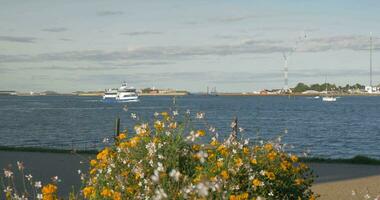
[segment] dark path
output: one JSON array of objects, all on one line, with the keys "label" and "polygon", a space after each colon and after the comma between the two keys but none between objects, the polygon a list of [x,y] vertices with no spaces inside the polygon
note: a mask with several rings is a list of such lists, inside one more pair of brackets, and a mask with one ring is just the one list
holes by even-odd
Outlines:
[{"label": "dark path", "polygon": [[[16,161],[23,161],[26,168],[26,173],[32,173],[35,180],[40,180],[45,184],[50,182],[50,177],[57,176],[62,180],[59,186],[59,194],[66,196],[72,189],[72,185],[77,191],[81,186],[81,182],[77,171],[79,169],[83,171],[87,171],[89,158],[95,156],[93,155],[83,154],[79,155],[59,153],[20,152],[14,152],[0,151],[0,168],[2,169],[8,166],[8,164],[12,164],[16,172],[17,165]],[[376,175],[380,175],[380,165],[363,165],[339,164],[309,163],[311,167],[318,176],[316,183],[322,183],[340,180],[345,180]]]}]

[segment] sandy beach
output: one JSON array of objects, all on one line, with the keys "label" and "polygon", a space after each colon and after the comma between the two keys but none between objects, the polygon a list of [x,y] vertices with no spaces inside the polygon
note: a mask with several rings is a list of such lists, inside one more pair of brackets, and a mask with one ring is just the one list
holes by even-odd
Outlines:
[{"label": "sandy beach", "polygon": [[[365,199],[364,197],[368,192],[373,200],[380,192],[380,166],[376,165],[363,165],[341,164],[309,163],[309,165],[318,176],[312,190],[321,195],[321,199],[331,200],[340,199]],[[88,168],[88,160],[95,155],[83,154],[47,153],[30,152],[0,151],[0,165],[1,169],[8,167],[10,163],[15,170],[17,161],[22,161],[26,168],[26,174],[31,173],[35,180],[39,180],[47,184],[53,176],[58,176],[61,180],[59,187],[59,194],[63,196],[67,195],[72,189],[72,185],[77,191],[81,186],[81,182],[78,174],[78,170],[86,171]],[[351,195],[354,190],[356,195]]]}]

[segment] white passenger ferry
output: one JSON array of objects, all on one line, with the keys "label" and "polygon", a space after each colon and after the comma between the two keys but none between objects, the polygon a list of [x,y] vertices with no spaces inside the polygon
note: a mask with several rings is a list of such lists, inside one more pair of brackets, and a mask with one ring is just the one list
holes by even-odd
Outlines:
[{"label": "white passenger ferry", "polygon": [[131,87],[128,87],[126,82],[123,82],[120,88],[116,89],[110,89],[106,90],[103,97],[103,101],[106,102],[139,102],[138,95],[135,88]]}]

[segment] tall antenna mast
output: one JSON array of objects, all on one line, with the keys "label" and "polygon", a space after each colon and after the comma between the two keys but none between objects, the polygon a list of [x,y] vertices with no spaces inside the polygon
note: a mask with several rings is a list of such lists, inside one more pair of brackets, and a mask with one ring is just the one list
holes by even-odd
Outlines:
[{"label": "tall antenna mast", "polygon": [[284,64],[284,89],[283,87],[284,91],[284,92],[288,92],[289,88],[288,83],[288,64],[287,59],[288,59],[286,54],[284,53],[283,52]]},{"label": "tall antenna mast", "polygon": [[372,53],[373,49],[372,36],[372,32],[370,32],[370,86],[372,91],[372,85],[373,87],[372,82]]},{"label": "tall antenna mast", "polygon": [[297,50],[298,44],[307,38],[307,36],[305,32],[304,35],[298,38],[295,45],[294,46],[289,52],[283,52],[284,64],[284,86],[283,91],[286,92],[284,93],[289,92],[288,79],[288,60],[291,55]]}]

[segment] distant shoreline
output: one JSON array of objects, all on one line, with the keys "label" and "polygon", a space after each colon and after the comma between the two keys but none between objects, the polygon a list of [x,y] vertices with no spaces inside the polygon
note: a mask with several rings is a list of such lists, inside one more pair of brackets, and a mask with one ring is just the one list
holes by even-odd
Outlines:
[{"label": "distant shoreline", "polygon": [[[292,97],[298,96],[303,97],[308,97],[323,96],[323,94],[303,94],[299,93],[285,94],[266,94],[244,93],[219,93],[216,95],[209,95],[201,93],[189,93],[191,94],[183,93],[176,93],[154,94],[146,94],[142,93],[144,94],[139,94],[139,96],[192,96],[208,96],[212,97],[217,96],[254,96],[263,97],[267,96]],[[49,96],[47,97],[56,96],[68,96],[89,97],[100,97],[104,95],[102,94],[66,94],[44,95],[36,95],[21,94],[17,95],[0,95],[0,97],[3,96],[17,96],[21,97],[42,96]],[[338,97],[341,96],[380,96],[380,94],[347,94],[341,93],[343,94],[335,94],[333,95]]]},{"label": "distant shoreline", "polygon": [[[316,163],[330,163],[353,164],[357,164],[376,165],[380,165],[380,159],[371,158],[366,156],[365,156],[358,155],[351,158],[330,158],[314,157],[300,158],[302,162],[311,163],[309,162]],[[81,150],[59,149],[50,148],[36,147],[16,147],[0,146],[0,151],[7,152],[28,152],[45,153],[68,154],[87,154],[91,155],[91,154],[95,155],[100,151],[96,150]]]}]

